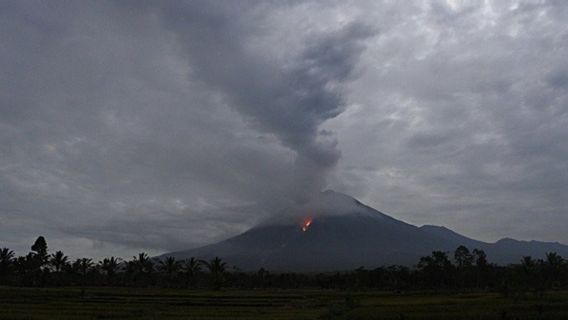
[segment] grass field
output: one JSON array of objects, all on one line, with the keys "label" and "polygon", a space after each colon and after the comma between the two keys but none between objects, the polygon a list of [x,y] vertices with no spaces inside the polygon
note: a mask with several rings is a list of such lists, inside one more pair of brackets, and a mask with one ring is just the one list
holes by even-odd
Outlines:
[{"label": "grass field", "polygon": [[550,292],[538,299],[530,295],[514,299],[491,293],[438,295],[416,294],[398,294],[375,292],[359,292],[304,290],[257,290],[239,291],[229,290],[216,292],[158,289],[98,288],[16,288],[0,287],[0,319],[568,319],[568,292]]}]

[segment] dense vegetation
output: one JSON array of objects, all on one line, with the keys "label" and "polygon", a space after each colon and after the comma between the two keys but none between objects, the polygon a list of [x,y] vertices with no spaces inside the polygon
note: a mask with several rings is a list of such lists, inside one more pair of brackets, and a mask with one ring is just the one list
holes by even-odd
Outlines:
[{"label": "dense vegetation", "polygon": [[178,262],[172,257],[161,260],[152,259],[146,253],[141,253],[130,260],[122,260],[111,256],[95,263],[90,258],[82,258],[72,261],[61,251],[49,254],[45,237],[39,237],[31,247],[31,252],[25,256],[15,257],[14,252],[7,248],[0,249],[0,285],[35,287],[88,286],[190,288],[207,288],[218,289],[222,287],[239,289],[256,288],[305,288],[377,290],[411,291],[418,290],[445,291],[475,290],[498,291],[508,296],[530,292],[539,295],[546,290],[568,288],[568,263],[556,253],[548,253],[544,260],[525,257],[516,265],[500,266],[490,263],[482,250],[470,250],[462,245],[450,256],[448,252],[435,251],[429,256],[422,257],[414,268],[402,266],[391,266],[332,273],[301,274],[297,273],[272,273],[264,269],[253,272],[243,272],[234,267],[229,268],[220,258],[204,261],[193,258]]}]

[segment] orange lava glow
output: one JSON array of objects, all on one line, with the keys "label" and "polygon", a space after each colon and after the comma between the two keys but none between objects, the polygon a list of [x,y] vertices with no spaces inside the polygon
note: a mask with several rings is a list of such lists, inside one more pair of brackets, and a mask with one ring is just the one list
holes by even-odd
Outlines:
[{"label": "orange lava glow", "polygon": [[306,218],[303,222],[302,227],[302,231],[305,232],[306,232],[312,223],[312,219],[313,218],[310,217]]}]

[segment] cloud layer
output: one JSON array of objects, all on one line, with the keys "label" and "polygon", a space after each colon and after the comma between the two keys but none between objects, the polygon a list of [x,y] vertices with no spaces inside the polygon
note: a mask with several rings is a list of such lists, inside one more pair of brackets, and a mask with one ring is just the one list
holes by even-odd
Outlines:
[{"label": "cloud layer", "polygon": [[327,3],[311,2],[209,2],[83,2],[53,3],[26,1],[6,1],[0,4],[0,231],[0,244],[25,252],[38,234],[45,234],[51,247],[63,248],[73,256],[131,255],[142,249],[154,253],[191,247],[224,238],[248,228],[289,203],[327,186],[346,193],[408,222],[441,224],[488,241],[508,236],[568,242],[563,227],[567,224],[568,150],[564,141],[568,135],[568,52],[567,5],[561,1],[472,3],[456,1],[398,3],[369,1]]}]

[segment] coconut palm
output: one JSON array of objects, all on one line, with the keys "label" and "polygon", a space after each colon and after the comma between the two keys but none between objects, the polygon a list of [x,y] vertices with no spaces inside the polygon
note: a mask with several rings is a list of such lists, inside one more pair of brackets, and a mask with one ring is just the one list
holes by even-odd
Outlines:
[{"label": "coconut palm", "polygon": [[154,270],[154,263],[146,253],[139,253],[138,256],[134,256],[133,258],[134,263],[136,267],[136,271],[139,273],[145,274],[149,274],[153,272]]},{"label": "coconut palm", "polygon": [[560,271],[564,263],[564,259],[559,255],[555,252],[547,252],[546,255],[546,261],[544,262],[545,270],[545,275],[551,284],[556,282],[560,274]]},{"label": "coconut palm", "polygon": [[77,259],[72,263],[71,268],[75,273],[85,276],[93,269],[94,265],[92,259],[88,258],[81,258]]},{"label": "coconut palm", "polygon": [[226,269],[227,263],[222,261],[219,257],[215,257],[215,258],[209,261],[202,260],[203,265],[205,265],[208,270],[213,274],[220,274],[224,273]]},{"label": "coconut palm", "polygon": [[187,286],[194,284],[196,276],[201,272],[201,267],[202,265],[200,261],[193,257],[190,257],[192,258],[187,259],[182,262],[181,269],[185,277]]},{"label": "coconut palm", "polygon": [[158,264],[158,270],[165,273],[170,276],[171,276],[178,272],[180,268],[180,263],[173,257],[167,257],[164,259],[159,261]]},{"label": "coconut palm", "polygon": [[14,256],[14,252],[11,250],[7,248],[1,248],[0,251],[0,276],[2,276],[8,274],[11,269],[13,262]]},{"label": "coconut palm", "polygon": [[111,258],[104,258],[99,264],[99,268],[109,277],[114,275],[118,269],[119,265],[119,259],[118,259],[114,257],[109,257]]},{"label": "coconut palm", "polygon": [[64,255],[65,254],[61,251],[57,251],[56,253],[52,254],[49,258],[49,263],[55,272],[60,273],[65,267],[68,263],[68,257]]},{"label": "coconut palm", "polygon": [[201,260],[202,264],[206,266],[210,273],[212,278],[213,284],[215,289],[220,289],[223,283],[224,279],[224,272],[225,274],[227,264],[220,259],[218,256],[213,259],[208,261]]}]

